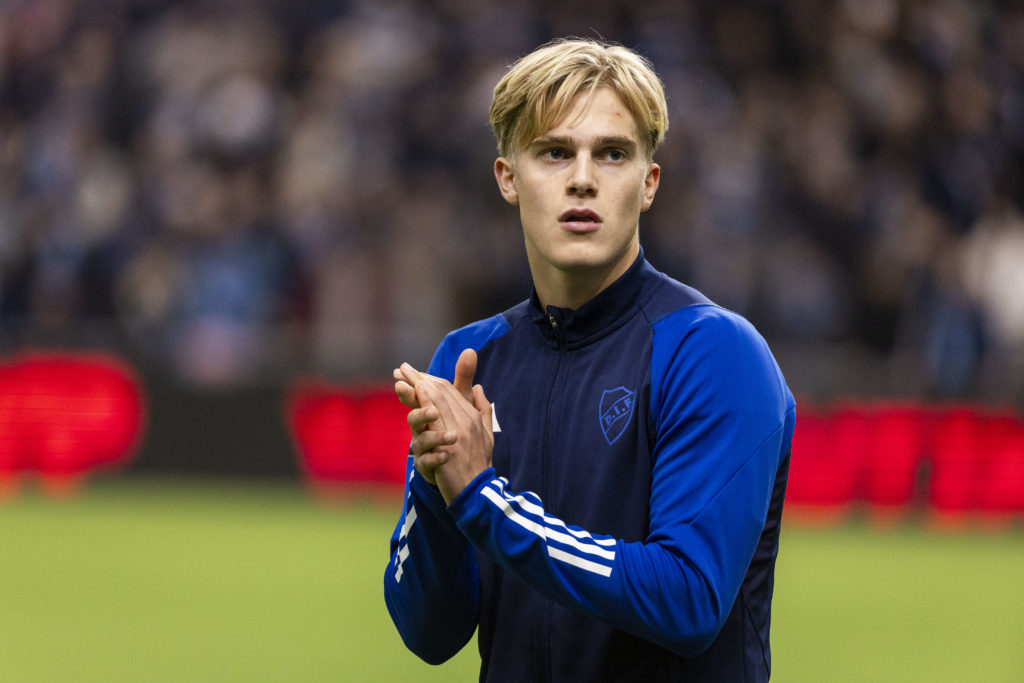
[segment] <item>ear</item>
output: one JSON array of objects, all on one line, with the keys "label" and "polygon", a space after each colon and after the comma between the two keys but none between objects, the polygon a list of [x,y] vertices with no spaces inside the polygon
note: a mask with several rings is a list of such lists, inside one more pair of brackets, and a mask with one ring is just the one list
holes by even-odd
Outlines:
[{"label": "ear", "polygon": [[519,202],[518,193],[515,183],[515,168],[513,162],[509,159],[504,157],[500,157],[495,161],[494,168],[495,177],[500,191],[504,199],[510,204],[516,206]]},{"label": "ear", "polygon": [[660,177],[660,166],[652,162],[649,166],[649,168],[644,180],[643,193],[643,200],[641,210],[643,212],[648,210],[652,204],[659,185]]}]

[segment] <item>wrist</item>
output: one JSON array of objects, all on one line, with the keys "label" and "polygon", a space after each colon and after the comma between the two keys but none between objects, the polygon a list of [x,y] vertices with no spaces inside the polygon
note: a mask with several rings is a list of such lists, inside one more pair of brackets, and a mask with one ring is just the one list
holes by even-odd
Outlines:
[{"label": "wrist", "polygon": [[429,481],[417,471],[410,481],[410,491],[414,497],[438,513],[446,511],[447,505],[437,486]]},{"label": "wrist", "polygon": [[466,512],[466,510],[484,487],[497,476],[493,467],[487,467],[479,473],[456,495],[452,501],[448,503],[448,511],[457,519]]},{"label": "wrist", "polygon": [[437,485],[445,501],[449,505],[465,491],[467,487],[479,477],[483,469],[475,469],[465,466],[458,466],[462,463],[454,463],[438,468]]}]

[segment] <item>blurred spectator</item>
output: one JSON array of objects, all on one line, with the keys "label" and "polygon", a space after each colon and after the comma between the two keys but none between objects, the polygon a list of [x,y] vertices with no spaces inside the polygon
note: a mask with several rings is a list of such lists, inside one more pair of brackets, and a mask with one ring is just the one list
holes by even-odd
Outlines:
[{"label": "blurred spectator", "polygon": [[1024,219],[1019,210],[1008,203],[1002,202],[984,214],[973,228],[966,241],[963,267],[966,293],[975,303],[981,314],[992,348],[989,371],[984,377],[987,384],[1009,395],[1024,395],[1024,290]]},{"label": "blurred spectator", "polygon": [[[430,355],[417,341],[526,296],[525,266],[508,259],[521,235],[490,180],[493,143],[485,123],[490,86],[508,62],[558,34],[595,35],[629,44],[656,59],[668,94],[672,126],[659,156],[666,188],[640,229],[664,268],[753,319],[779,349],[811,367],[869,359],[868,387],[792,372],[800,392],[859,391],[1024,400],[1023,210],[1024,118],[1024,9],[1000,0],[876,0],[599,3],[524,3],[376,0],[304,3],[200,0],[11,0],[0,5],[0,348],[70,342],[114,346],[203,386],[271,381],[305,370],[343,379],[386,378],[395,359]],[[410,287],[435,303],[410,309]]]}]

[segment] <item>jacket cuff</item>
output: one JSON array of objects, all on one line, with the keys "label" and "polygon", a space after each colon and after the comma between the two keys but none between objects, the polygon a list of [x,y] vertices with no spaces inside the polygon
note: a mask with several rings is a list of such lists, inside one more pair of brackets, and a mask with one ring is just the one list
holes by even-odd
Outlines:
[{"label": "jacket cuff", "polygon": [[446,504],[438,488],[432,485],[421,475],[416,471],[410,481],[410,491],[416,500],[423,503],[426,508],[437,518],[450,521],[450,515],[447,514],[446,508]]},{"label": "jacket cuff", "polygon": [[484,487],[496,477],[496,473],[493,467],[488,467],[477,475],[452,502],[448,507],[448,511],[458,524],[462,518],[470,514],[473,508],[479,505],[479,494]]}]

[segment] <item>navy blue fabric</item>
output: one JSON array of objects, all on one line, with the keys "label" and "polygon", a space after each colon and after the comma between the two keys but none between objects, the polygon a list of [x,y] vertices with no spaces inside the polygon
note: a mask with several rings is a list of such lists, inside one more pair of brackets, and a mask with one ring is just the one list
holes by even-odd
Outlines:
[{"label": "navy blue fabric", "polygon": [[408,647],[429,662],[443,661],[462,648],[478,627],[482,681],[765,681],[770,671],[769,629],[774,568],[795,412],[793,399],[764,341],[748,322],[655,270],[642,255],[626,274],[579,310],[541,308],[535,297],[502,314],[449,334],[433,358],[429,372],[451,379],[458,354],[469,346],[479,351],[477,379],[495,406],[496,430],[493,463],[449,507],[410,465],[404,512],[391,540],[392,560],[385,574],[385,600]]}]

